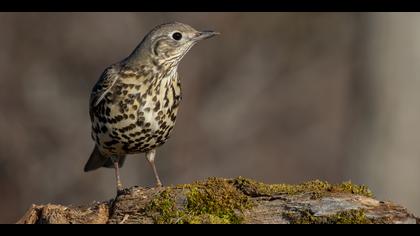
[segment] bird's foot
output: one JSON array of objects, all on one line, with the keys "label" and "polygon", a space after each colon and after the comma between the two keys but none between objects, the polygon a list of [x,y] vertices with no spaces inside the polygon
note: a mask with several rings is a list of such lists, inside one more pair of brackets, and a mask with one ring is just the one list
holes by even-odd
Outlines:
[{"label": "bird's foot", "polygon": [[117,196],[124,194],[126,191],[126,189],[124,189],[122,184],[118,179],[117,184]]}]

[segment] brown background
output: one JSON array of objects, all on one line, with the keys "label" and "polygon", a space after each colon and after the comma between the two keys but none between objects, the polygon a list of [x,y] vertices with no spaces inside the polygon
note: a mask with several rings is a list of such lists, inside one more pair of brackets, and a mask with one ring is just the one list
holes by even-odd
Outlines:
[{"label": "brown background", "polygon": [[[191,182],[212,176],[231,177],[244,176],[271,183],[278,182],[295,183],[311,179],[319,179],[335,182],[350,180],[357,183],[369,185],[379,199],[398,201],[419,215],[420,146],[418,140],[420,115],[419,100],[419,88],[420,30],[417,26],[420,19],[420,15],[412,13],[58,13],[0,13],[0,128],[2,132],[0,136],[0,223],[14,223],[32,203],[82,204],[112,198],[114,193],[114,172],[108,169],[87,173],[82,172],[83,166],[93,148],[88,113],[88,99],[91,88],[105,67],[127,56],[151,28],[158,24],[174,20],[189,24],[198,29],[210,29],[220,31],[222,35],[195,46],[183,60],[179,69],[183,85],[183,101],[175,130],[169,142],[158,150],[157,166],[165,185]],[[128,159],[122,171],[122,181],[127,186],[137,185],[149,186],[154,183],[153,174],[142,154]]]}]

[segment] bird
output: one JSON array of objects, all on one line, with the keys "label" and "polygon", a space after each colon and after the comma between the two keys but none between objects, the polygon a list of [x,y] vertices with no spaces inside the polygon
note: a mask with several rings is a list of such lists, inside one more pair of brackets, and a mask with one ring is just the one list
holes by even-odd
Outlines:
[{"label": "bird", "polygon": [[124,190],[120,177],[120,169],[123,165],[127,155],[144,153],[147,160],[152,168],[157,186],[161,188],[162,184],[155,165],[156,149],[165,143],[169,138],[175,125],[177,114],[182,97],[181,84],[178,74],[178,66],[181,60],[196,43],[220,34],[212,30],[199,31],[186,24],[178,22],[171,22],[157,25],[148,33],[144,37],[134,50],[124,59],[107,67],[103,72],[92,89],[89,101],[89,112],[91,123],[91,135],[96,145],[84,167],[85,173],[102,167],[115,169],[115,174],[117,194]]}]

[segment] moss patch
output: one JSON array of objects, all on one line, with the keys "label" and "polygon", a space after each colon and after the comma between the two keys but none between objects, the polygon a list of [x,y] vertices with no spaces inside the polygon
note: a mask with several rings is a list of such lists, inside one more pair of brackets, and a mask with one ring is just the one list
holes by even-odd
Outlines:
[{"label": "moss patch", "polygon": [[[250,197],[267,196],[282,194],[288,194],[292,195],[296,194],[309,193],[314,198],[318,198],[330,193],[342,192],[367,196],[371,198],[372,194],[368,187],[355,185],[350,182],[345,182],[341,184],[332,185],[324,181],[316,180],[295,185],[283,184],[266,184],[258,182],[254,180],[239,177],[234,179],[210,178],[205,181],[196,182],[192,184],[180,185],[176,187],[168,187],[159,193],[150,203],[145,210],[153,219],[155,223],[178,224],[214,223],[219,224],[234,224],[243,222],[243,211],[252,207],[254,204]],[[307,212],[293,213],[289,212],[284,214],[294,223],[369,223],[369,219],[366,218],[363,211],[346,211],[330,217],[316,217],[312,214]],[[182,197],[181,202],[176,200],[176,196]],[[178,191],[176,195],[174,191]]]},{"label": "moss patch", "polygon": [[366,186],[362,185],[357,185],[350,182],[352,181],[348,181],[337,185],[331,185],[331,187],[327,190],[330,192],[345,192],[354,194],[361,195],[368,197],[373,197],[373,194],[371,190]]},{"label": "moss patch", "polygon": [[262,196],[269,196],[279,194],[287,194],[291,195],[305,193],[311,193],[315,199],[322,196],[326,193],[331,192],[338,193],[336,192],[342,192],[356,194],[371,197],[373,196],[372,192],[365,186],[361,186],[351,183],[350,181],[335,185],[329,184],[328,182],[317,180],[310,181],[299,184],[294,185],[286,184],[266,184],[258,182],[254,180],[248,179],[242,177],[238,177],[232,181],[235,186],[246,194],[253,197]]},{"label": "moss patch", "polygon": [[189,214],[195,216],[210,215],[213,221],[228,223],[239,223],[242,221],[241,212],[245,209],[250,208],[252,204],[248,197],[232,185],[227,182],[226,180],[218,178],[211,178],[204,182],[197,182],[189,186],[188,185],[189,192],[187,195],[187,205],[186,207]]},{"label": "moss patch", "polygon": [[159,195],[154,198],[146,208],[146,211],[150,213],[155,223],[160,224],[173,224],[177,223],[181,220],[184,215],[184,212],[178,210],[176,206],[175,197],[173,193],[171,188],[168,188],[163,191],[159,193]]},{"label": "moss patch", "polygon": [[300,212],[287,212],[283,214],[283,218],[284,217],[289,220],[291,224],[367,224],[380,223],[384,223],[383,221],[370,219],[365,215],[365,212],[363,209],[351,210],[340,212],[336,214],[328,216],[315,216],[310,212],[306,211]]},{"label": "moss patch", "polygon": [[170,223],[191,224],[201,223],[232,224],[239,223],[243,220],[242,211],[252,206],[252,201],[242,192],[236,188],[225,179],[217,178],[209,178],[208,180],[180,186],[185,191],[186,199],[185,205],[177,207],[172,187],[159,193],[159,195],[152,200],[146,210],[152,212],[152,217],[156,223]]}]

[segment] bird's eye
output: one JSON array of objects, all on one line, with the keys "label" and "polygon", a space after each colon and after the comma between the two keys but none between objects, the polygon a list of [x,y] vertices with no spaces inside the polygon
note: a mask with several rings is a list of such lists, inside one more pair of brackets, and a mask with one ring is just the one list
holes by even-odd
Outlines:
[{"label": "bird's eye", "polygon": [[182,34],[178,32],[174,32],[176,33],[173,33],[172,38],[178,41],[179,40],[182,38]]}]

